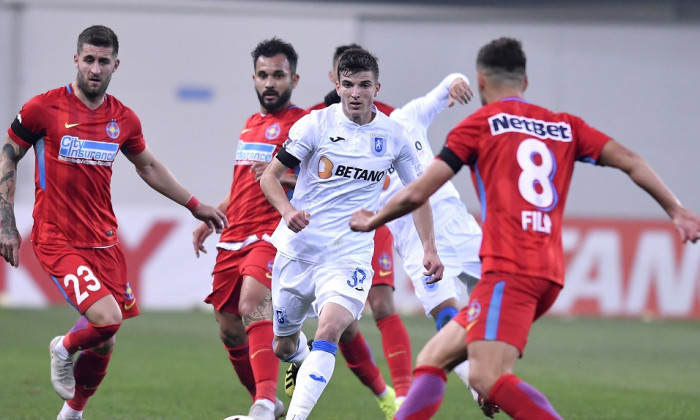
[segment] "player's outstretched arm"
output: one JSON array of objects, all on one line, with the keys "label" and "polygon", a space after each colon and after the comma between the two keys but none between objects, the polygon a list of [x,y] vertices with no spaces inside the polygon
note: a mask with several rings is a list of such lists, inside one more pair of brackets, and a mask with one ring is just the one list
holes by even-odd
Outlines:
[{"label": "player's outstretched arm", "polygon": [[285,220],[288,228],[295,232],[298,232],[305,228],[310,222],[310,214],[305,211],[295,209],[289,201],[285,193],[280,180],[282,176],[289,168],[280,161],[275,158],[270,163],[263,173],[260,179],[260,185],[263,192],[270,203],[275,207]]},{"label": "player's outstretched arm", "polygon": [[149,186],[163,195],[180,204],[186,207],[190,210],[194,217],[204,222],[213,230],[220,234],[223,228],[228,227],[228,222],[223,212],[212,206],[201,203],[186,189],[180,184],[169,170],[159,161],[155,157],[147,147],[144,151],[136,155],[125,153],[127,157],[134,165],[138,174]]},{"label": "player's outstretched arm", "polygon": [[351,229],[357,231],[370,231],[390,221],[409,213],[416,209],[428,200],[430,196],[442,186],[446,182],[451,179],[454,173],[450,167],[443,161],[439,159],[434,159],[428,166],[424,173],[415,180],[399,191],[377,212],[373,214],[362,209],[355,212],[352,216],[350,222]]},{"label": "player's outstretched arm", "polygon": [[21,147],[7,135],[0,154],[0,169],[2,176],[0,179],[0,251],[4,259],[14,267],[19,267],[19,250],[22,239],[16,226],[16,222],[14,210],[14,200],[16,184],[16,172],[18,163],[26,153],[27,150]]},{"label": "player's outstretched arm", "polygon": [[652,196],[666,212],[673,222],[683,242],[691,241],[695,243],[700,237],[700,216],[685,208],[646,161],[636,153],[613,140],[609,140],[602,149],[598,162],[600,165],[618,168],[624,172],[639,186]]}]

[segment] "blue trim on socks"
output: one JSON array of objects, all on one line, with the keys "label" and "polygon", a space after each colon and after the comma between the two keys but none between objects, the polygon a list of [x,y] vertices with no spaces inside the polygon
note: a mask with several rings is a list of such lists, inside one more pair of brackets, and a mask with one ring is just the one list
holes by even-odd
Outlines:
[{"label": "blue trim on socks", "polygon": [[446,307],[441,310],[438,314],[435,320],[436,327],[438,331],[448,322],[459,312],[456,308],[452,307]]},{"label": "blue trim on socks", "polygon": [[334,356],[337,354],[338,345],[332,342],[327,341],[323,340],[313,340],[311,351],[317,350],[320,351],[324,351],[333,355]]}]

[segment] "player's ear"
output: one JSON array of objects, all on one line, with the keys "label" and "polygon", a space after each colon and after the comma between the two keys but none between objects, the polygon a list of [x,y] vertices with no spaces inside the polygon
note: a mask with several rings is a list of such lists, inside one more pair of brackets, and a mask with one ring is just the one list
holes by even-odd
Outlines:
[{"label": "player's ear", "polygon": [[120,64],[120,60],[118,59],[116,59],[114,65],[113,72],[115,72],[119,66]]},{"label": "player's ear", "polygon": [[381,85],[378,81],[376,84],[376,89],[374,95],[375,98],[377,96],[380,89]]},{"label": "player's ear", "polygon": [[296,88],[297,85],[300,77],[298,73],[294,73],[294,74],[292,77],[292,88]]},{"label": "player's ear", "polygon": [[523,92],[525,92],[529,84],[529,80],[526,74],[524,77],[523,89],[522,87]]},{"label": "player's ear", "polygon": [[485,87],[486,81],[486,79],[482,72],[477,72],[477,76],[478,88],[480,91],[483,91]]}]

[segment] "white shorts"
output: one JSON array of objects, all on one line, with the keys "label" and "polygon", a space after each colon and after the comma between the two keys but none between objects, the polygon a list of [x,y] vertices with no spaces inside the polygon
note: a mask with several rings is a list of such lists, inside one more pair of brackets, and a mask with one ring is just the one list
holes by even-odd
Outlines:
[{"label": "white shorts", "polygon": [[353,315],[354,319],[359,320],[365,305],[374,273],[370,261],[360,262],[345,260],[314,264],[289,258],[278,252],[274,260],[272,276],[273,329],[275,336],[289,336],[299,331],[307,317],[317,317],[321,312],[325,304],[332,302],[344,307]]},{"label": "white shorts", "polygon": [[461,299],[462,289],[459,283],[465,283],[470,289],[473,285],[474,279],[480,278],[481,272],[481,262],[479,256],[479,252],[482,236],[480,226],[467,211],[463,203],[458,198],[449,198],[433,204],[433,211],[435,238],[438,254],[445,267],[443,279],[437,283],[427,284],[428,278],[423,275],[425,268],[422,263],[423,259],[423,249],[415,228],[401,230],[407,238],[394,238],[397,250],[403,261],[403,267],[413,283],[415,293],[423,305],[426,315],[430,316],[430,311],[449,298]]}]

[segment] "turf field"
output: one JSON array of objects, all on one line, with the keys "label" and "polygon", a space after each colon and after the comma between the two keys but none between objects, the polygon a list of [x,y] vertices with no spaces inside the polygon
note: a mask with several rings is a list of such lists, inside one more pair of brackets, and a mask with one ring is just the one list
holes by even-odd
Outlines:
[{"label": "turf field", "polygon": [[[517,367],[518,374],[545,392],[559,412],[568,419],[700,419],[700,323],[694,322],[547,318],[535,324],[524,360]],[[223,419],[231,414],[246,414],[250,403],[247,393],[238,382],[218,339],[216,324],[210,312],[148,312],[135,319],[127,321],[120,331],[108,375],[84,414],[87,420],[134,419]],[[75,314],[68,306],[44,310],[0,310],[0,419],[55,419],[62,402],[50,386],[47,347],[51,338],[66,331],[74,322]],[[381,414],[371,395],[347,369],[341,356],[331,381],[312,414],[311,419],[382,419]],[[457,377],[450,374],[444,402],[436,419],[484,418]],[[432,322],[420,316],[404,318],[413,341],[414,354],[433,332]],[[374,351],[375,359],[388,379],[377,330],[368,316],[362,320],[362,328]],[[278,395],[287,403],[281,388]],[[503,413],[495,418],[508,418]]]}]

